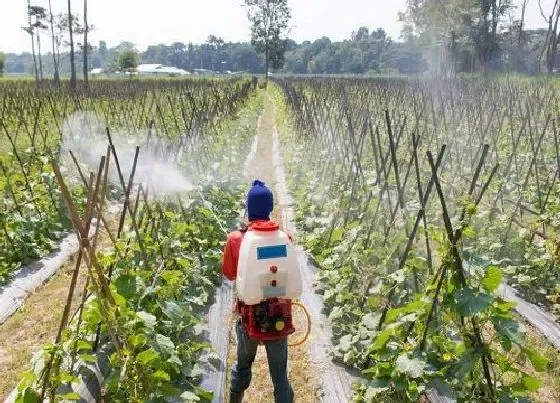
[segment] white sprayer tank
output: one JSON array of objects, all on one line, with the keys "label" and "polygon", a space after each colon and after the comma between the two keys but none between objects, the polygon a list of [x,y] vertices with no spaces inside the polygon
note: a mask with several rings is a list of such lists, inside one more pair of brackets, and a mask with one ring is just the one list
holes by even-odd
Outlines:
[{"label": "white sprayer tank", "polygon": [[248,305],[254,305],[271,298],[295,299],[300,297],[302,290],[301,274],[295,250],[287,234],[279,229],[266,231],[253,229],[246,232],[241,243],[238,265],[238,271],[236,285],[239,300]]}]

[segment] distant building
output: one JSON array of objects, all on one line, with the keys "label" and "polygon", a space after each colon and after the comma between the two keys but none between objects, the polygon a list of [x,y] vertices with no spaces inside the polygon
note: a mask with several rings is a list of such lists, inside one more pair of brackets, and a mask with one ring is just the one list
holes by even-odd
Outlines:
[{"label": "distant building", "polygon": [[206,69],[193,69],[193,71],[195,74],[202,75],[209,75],[218,74],[212,70]]},{"label": "distant building", "polygon": [[157,75],[174,76],[178,76],[189,75],[190,73],[182,69],[177,68],[169,66],[165,66],[161,64],[142,64],[137,66],[136,70],[139,75]]},{"label": "distant building", "polygon": [[105,70],[101,68],[95,68],[90,71],[91,76],[92,75],[96,75],[101,74],[105,72]]}]

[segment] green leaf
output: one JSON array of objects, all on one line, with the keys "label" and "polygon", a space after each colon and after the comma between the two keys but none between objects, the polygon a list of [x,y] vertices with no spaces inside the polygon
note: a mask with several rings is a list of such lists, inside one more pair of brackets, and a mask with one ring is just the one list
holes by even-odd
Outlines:
[{"label": "green leaf", "polygon": [[487,309],[492,302],[492,298],[490,295],[483,293],[475,293],[470,287],[466,287],[461,289],[454,294],[456,309],[459,314],[466,317],[472,316]]},{"label": "green leaf", "polygon": [[353,346],[352,339],[352,335],[348,334],[341,337],[338,347],[341,351],[345,352],[349,351],[352,347]]},{"label": "green leaf", "polygon": [[149,313],[142,311],[140,311],[136,313],[136,314],[144,323],[148,329],[152,330],[155,326],[157,323],[157,318],[153,315]]},{"label": "green leaf", "polygon": [[184,315],[184,313],[182,309],[179,305],[175,303],[170,301],[166,301],[161,308],[163,312],[166,316],[174,321],[180,322]]},{"label": "green leaf", "polygon": [[186,402],[198,402],[200,401],[200,397],[195,394],[194,393],[189,391],[186,391],[182,393],[180,397]]},{"label": "green leaf", "polygon": [[160,275],[161,277],[166,283],[175,284],[179,283],[183,279],[184,275],[182,271],[176,270],[165,270],[167,271],[163,271]]},{"label": "green leaf", "polygon": [[482,286],[487,292],[491,293],[497,290],[500,285],[502,281],[502,272],[500,268],[496,266],[489,266],[486,271],[485,275],[482,281]]},{"label": "green leaf", "polygon": [[388,311],[386,318],[386,322],[389,323],[393,322],[402,315],[406,315],[411,313],[415,313],[419,312],[425,308],[427,304],[421,300],[417,300],[409,303],[399,308],[393,308]]},{"label": "green leaf", "polygon": [[[161,383],[158,387],[158,392],[162,394],[163,396],[175,398],[181,394],[182,390],[177,388],[178,387],[173,386],[173,384],[168,381],[166,381]],[[169,399],[172,401],[178,401],[175,399]],[[162,401],[166,401],[168,400],[164,400]]]},{"label": "green leaf", "polygon": [[32,388],[29,387],[24,390],[22,400],[20,400],[24,403],[39,403],[41,402],[41,398],[39,394],[32,389]]},{"label": "green leaf", "polygon": [[159,358],[159,354],[155,351],[153,349],[149,349],[142,352],[137,355],[137,360],[146,365],[147,364],[156,359]]},{"label": "green leaf", "polygon": [[538,379],[534,377],[529,376],[525,376],[520,380],[523,385],[526,391],[531,392],[536,392],[541,386],[541,381]]},{"label": "green leaf", "polygon": [[158,370],[152,374],[151,375],[152,378],[157,380],[164,381],[170,381],[171,378],[170,377],[165,371],[161,370]]},{"label": "green leaf", "polygon": [[405,374],[411,378],[420,378],[423,376],[425,367],[426,367],[426,362],[419,359],[418,358],[410,359],[406,353],[399,356],[396,361],[395,366],[397,372]]},{"label": "green leaf", "polygon": [[115,285],[117,289],[118,294],[119,294],[127,299],[132,299],[136,295],[137,289],[137,280],[136,276],[128,275],[130,274],[126,274],[118,277],[115,281]]},{"label": "green leaf", "polygon": [[376,378],[370,382],[365,386],[367,386],[365,394],[365,400],[369,402],[369,401],[373,401],[376,396],[381,393],[385,391],[389,390],[389,379],[383,378]]},{"label": "green leaf", "polygon": [[386,328],[378,334],[374,343],[370,348],[370,351],[378,350],[386,346],[387,343],[393,334],[394,330],[391,328]]},{"label": "green leaf", "polygon": [[161,350],[162,351],[169,354],[174,354],[175,350],[175,346],[172,340],[168,337],[157,333],[155,338],[158,346]]},{"label": "green leaf", "polygon": [[179,367],[180,367],[184,364],[183,363],[176,354],[172,354],[170,358],[166,361],[168,362],[176,365]]},{"label": "green leaf", "polygon": [[476,232],[474,228],[472,226],[468,225],[463,230],[463,237],[467,239],[470,239],[476,237]]},{"label": "green leaf", "polygon": [[78,401],[81,400],[81,397],[79,393],[75,392],[70,392],[60,396],[61,399],[64,400]]},{"label": "green leaf", "polygon": [[195,387],[195,389],[194,389],[197,396],[198,396],[206,401],[210,402],[212,401],[214,397],[214,393],[205,389],[199,387]]},{"label": "green leaf", "polygon": [[[523,344],[524,338],[524,330],[520,324],[515,320],[507,317],[501,316],[491,316],[491,320],[495,329],[500,336],[501,339],[505,339],[518,345]],[[510,345],[509,346],[508,351],[511,347],[511,343],[505,342],[506,346]]]},{"label": "green leaf", "polygon": [[92,364],[97,362],[97,358],[95,355],[89,354],[81,354],[80,353],[79,358],[86,363],[92,363]]},{"label": "green leaf", "polygon": [[141,347],[145,345],[147,341],[146,335],[139,333],[140,334],[135,334],[131,335],[128,339],[129,343],[132,347]]},{"label": "green leaf", "polygon": [[380,314],[368,313],[362,317],[362,321],[361,321],[364,326],[370,330],[375,330],[379,324]]},{"label": "green leaf", "polygon": [[462,379],[471,371],[482,356],[482,351],[474,349],[470,349],[465,351],[465,353],[461,355],[459,361],[453,365],[457,380],[458,379]]},{"label": "green leaf", "polygon": [[509,313],[517,304],[516,302],[500,302],[496,307],[496,308],[500,313],[505,314]]},{"label": "green leaf", "polygon": [[79,340],[76,345],[76,349],[77,351],[86,350],[91,350],[92,348],[91,343],[88,342],[84,340]]},{"label": "green leaf", "polygon": [[538,372],[543,372],[547,370],[549,360],[533,348],[522,348],[523,352],[527,355],[534,369]]},{"label": "green leaf", "polygon": [[338,242],[342,239],[343,233],[343,229],[341,228],[337,228],[333,230],[330,239],[330,243],[334,243]]}]

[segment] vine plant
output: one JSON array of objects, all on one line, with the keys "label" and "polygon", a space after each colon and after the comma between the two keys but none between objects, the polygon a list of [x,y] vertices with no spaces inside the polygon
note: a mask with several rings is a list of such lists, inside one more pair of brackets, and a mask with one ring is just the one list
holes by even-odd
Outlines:
[{"label": "vine plant", "polygon": [[[489,221],[488,205],[509,180],[507,167],[516,157],[508,157],[505,168],[501,164],[497,139],[485,134],[484,124],[472,126],[474,117],[459,111],[462,97],[480,100],[479,87],[443,88],[439,94],[413,83],[316,79],[285,79],[276,81],[284,93],[276,98],[284,105],[284,119],[281,124],[291,188],[296,202],[296,217],[306,248],[319,268],[317,288],[322,293],[326,311],[333,330],[333,358],[362,372],[367,380],[354,388],[356,401],[419,401],[425,393],[437,387],[461,401],[527,401],[529,395],[541,386],[536,372],[547,370],[547,358],[525,342],[525,329],[512,313],[513,304],[501,299],[499,288],[505,279],[504,268],[496,261],[477,268],[471,265],[472,253],[484,251],[484,245],[476,242],[481,234],[496,226],[491,238],[511,233],[496,221]],[[488,127],[494,124],[493,117],[480,110],[477,121],[488,119]],[[435,162],[429,152],[435,145],[441,150]],[[486,160],[493,161],[490,169],[485,168]],[[446,131],[436,127],[443,122]],[[432,97],[441,96],[437,105]],[[478,144],[486,138],[492,142]]]}]

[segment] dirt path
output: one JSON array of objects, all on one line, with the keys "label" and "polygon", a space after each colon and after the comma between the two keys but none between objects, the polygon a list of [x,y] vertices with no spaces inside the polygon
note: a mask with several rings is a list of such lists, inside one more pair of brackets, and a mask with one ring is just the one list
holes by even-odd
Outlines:
[{"label": "dirt path", "polygon": [[[265,97],[265,109],[259,120],[259,126],[256,148],[252,161],[247,165],[246,174],[248,180],[261,179],[275,192],[275,201],[276,207],[271,218],[281,223],[281,214],[276,202],[278,198],[275,191],[275,177],[272,156],[273,141],[272,136],[275,118],[271,100]],[[288,367],[289,376],[297,402],[316,402],[316,384],[309,354],[309,346],[307,342],[297,347],[290,347]],[[253,366],[253,379],[250,387],[245,394],[244,403],[269,403],[274,401],[272,384],[268,371],[268,366],[264,347],[259,347],[256,360]],[[306,325],[303,312],[294,309],[294,315],[296,319],[296,328],[301,329],[289,339],[292,343],[304,338],[301,331]],[[235,360],[236,344],[234,331],[230,328],[230,344],[228,364],[228,380],[227,387],[229,390],[229,378],[231,367]]]}]

